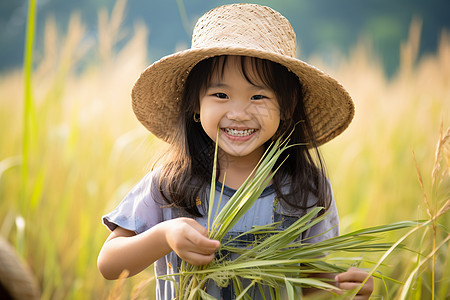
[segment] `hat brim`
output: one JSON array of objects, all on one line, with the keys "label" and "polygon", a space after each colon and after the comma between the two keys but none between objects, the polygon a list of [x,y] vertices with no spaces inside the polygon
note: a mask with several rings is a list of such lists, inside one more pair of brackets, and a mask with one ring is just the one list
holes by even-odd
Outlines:
[{"label": "hat brim", "polygon": [[298,59],[275,53],[260,50],[229,46],[227,47],[199,48],[192,48],[169,55],[155,62],[145,69],[135,83],[132,92],[132,106],[138,120],[151,132],[157,137],[169,143],[178,127],[178,121],[180,114],[180,106],[185,82],[192,68],[199,62],[210,57],[224,55],[250,56],[269,60],[281,64],[297,75],[303,87],[305,109],[310,121],[317,145],[322,145],[342,133],[349,125],[354,115],[354,106],[350,96],[340,83],[330,76],[318,69]]}]

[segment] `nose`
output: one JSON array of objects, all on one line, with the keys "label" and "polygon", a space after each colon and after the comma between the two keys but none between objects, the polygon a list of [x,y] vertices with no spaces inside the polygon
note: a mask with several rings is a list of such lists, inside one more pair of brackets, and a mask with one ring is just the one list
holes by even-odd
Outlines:
[{"label": "nose", "polygon": [[233,101],[233,103],[231,104],[226,116],[229,120],[238,121],[247,121],[251,119],[250,105],[243,103],[239,101]]}]

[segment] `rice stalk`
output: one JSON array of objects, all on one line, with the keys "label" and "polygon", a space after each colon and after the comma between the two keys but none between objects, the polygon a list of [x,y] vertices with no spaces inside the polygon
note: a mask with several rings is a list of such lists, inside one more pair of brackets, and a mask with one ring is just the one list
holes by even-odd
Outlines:
[{"label": "rice stalk", "polygon": [[107,299],[110,300],[124,299],[123,298],[124,288],[124,284],[126,279],[129,275],[129,271],[125,270],[119,275],[119,277],[115,283]]},{"label": "rice stalk", "polygon": [[[215,193],[216,168],[217,164],[218,142],[216,143],[210,193],[210,200],[208,212],[208,224],[209,238],[221,241],[227,232],[236,224],[240,217],[246,213],[261,194],[264,189],[268,184],[276,171],[272,173],[273,167],[281,154],[287,147],[289,135],[283,142],[279,139],[266,151],[258,165],[249,177],[229,200],[222,210],[216,213],[211,225],[213,201]],[[195,267],[183,261],[181,269],[181,274],[196,274],[202,276],[180,276],[178,292],[179,291],[179,299],[185,299],[184,293],[187,286],[191,290],[188,300],[201,290],[206,282],[206,277],[200,271],[210,266]],[[216,132],[218,137],[219,131]]]},{"label": "rice stalk", "polygon": [[[348,268],[338,266],[330,261],[326,262],[324,258],[330,252],[351,251],[380,251],[388,249],[391,244],[381,243],[369,243],[375,241],[376,237],[369,235],[373,233],[381,233],[406,227],[413,226],[414,222],[402,222],[400,227],[398,223],[393,226],[387,225],[383,228],[379,227],[362,231],[358,231],[315,244],[304,244],[294,242],[275,251],[263,249],[256,251],[252,248],[246,248],[242,254],[235,260],[217,260],[206,268],[182,272],[176,275],[201,278],[198,282],[199,284],[191,294],[199,291],[208,280],[213,280],[220,286],[226,286],[230,280],[237,278],[250,280],[270,286],[276,292],[280,292],[280,285],[286,285],[286,280],[294,287],[311,287],[328,290],[335,289],[326,279],[309,278],[309,275],[317,273],[326,273],[343,272]],[[290,241],[294,240],[297,235],[282,231],[274,235],[285,235],[290,237]],[[300,222],[291,226],[301,231],[303,224]],[[387,280],[391,279],[379,274],[373,276]],[[267,239],[255,241],[262,244],[269,243]],[[233,250],[230,246],[227,250]],[[280,237],[281,240],[286,237]],[[274,243],[273,239],[270,244]]]},{"label": "rice stalk", "polygon": [[[402,239],[393,244],[379,242],[379,234],[411,227],[415,227],[404,238],[410,235],[421,226],[425,226],[428,222],[406,221],[363,229],[312,244],[297,239],[303,232],[326,218],[327,214],[318,215],[322,208],[318,207],[312,209],[285,230],[279,230],[280,222],[255,227],[244,233],[255,235],[255,241],[249,242],[246,247],[240,248],[230,246],[231,242],[239,240],[240,235],[219,246],[218,254],[224,251],[240,254],[236,259],[230,260],[225,256],[219,256],[207,266],[193,266],[183,261],[178,274],[162,276],[159,278],[174,281],[178,295],[176,299],[212,299],[205,289],[207,283],[213,281],[220,287],[225,287],[232,283],[239,299],[247,299],[247,291],[256,284],[260,290],[265,286],[275,298],[279,299],[284,289],[289,299],[294,299],[295,295],[301,292],[302,287],[311,287],[328,291],[337,290],[327,278],[311,278],[314,274],[343,272],[349,267],[344,267],[327,258],[330,253],[353,252],[373,252],[386,251],[384,258],[398,248],[402,248]],[[216,168],[213,169],[208,214],[208,223],[213,222],[209,229],[209,238],[221,241],[225,235],[250,208],[268,184],[277,170],[272,172],[276,162],[284,150],[289,147],[289,137],[279,139],[268,148],[253,172],[229,200],[221,211],[212,218],[212,210],[215,190]],[[385,259],[380,259],[369,274],[384,280],[392,280],[375,272]],[[218,147],[216,142],[214,162],[216,167]],[[355,257],[351,260],[359,262],[365,260],[360,257]],[[178,277],[178,283],[173,276]]]},{"label": "rice stalk", "polygon": [[[433,251],[421,261],[418,263],[416,268],[411,272],[402,289],[399,300],[400,299],[407,299],[408,292],[410,291],[412,283],[414,277],[422,266],[432,258],[434,258],[437,251],[443,246],[450,240],[450,233],[437,247],[433,246]],[[432,288],[434,289],[434,275],[433,278],[433,284]],[[434,297],[434,293],[432,290],[432,297]],[[434,268],[435,261],[433,261],[433,266]],[[433,272],[434,274],[434,269]]]},{"label": "rice stalk", "polygon": [[[256,168],[250,175],[214,219],[209,234],[209,239],[216,239],[220,241],[225,235],[252,206],[272,179],[277,170],[272,172],[274,165],[283,151],[288,147],[287,145],[288,139],[282,142],[281,143],[281,138],[275,142],[273,146],[269,147]],[[212,183],[211,190],[210,201],[213,201],[214,191],[215,183]],[[217,157],[217,145],[216,148],[216,153],[215,157]],[[216,180],[214,176],[212,180]],[[209,215],[207,219],[211,219]],[[212,206],[213,202],[209,204]]]},{"label": "rice stalk", "polygon": [[130,300],[137,300],[144,290],[148,288],[149,283],[155,280],[155,278],[156,277],[152,276],[151,277],[141,282],[137,285],[133,287],[130,297]]},{"label": "rice stalk", "polygon": [[[430,201],[427,195],[421,173],[419,169],[415,155],[413,150],[413,157],[418,178],[419,183],[422,191],[424,201],[427,207],[428,220],[422,222],[402,236],[388,249],[369,273],[365,281],[365,283],[368,279],[392,252],[408,237],[418,230],[431,225],[432,231],[432,247],[431,252],[424,260],[420,261],[420,253],[416,267],[410,274],[401,293],[400,299],[405,299],[410,290],[409,287],[411,286],[413,277],[417,273],[421,266],[431,258],[432,262],[431,279],[431,299],[435,299],[435,286],[436,264],[436,259],[435,254],[442,246],[448,242],[450,236],[447,236],[437,247],[437,232],[438,226],[437,222],[439,218],[448,212],[450,208],[450,199],[446,199],[441,208],[437,209],[437,187],[434,185],[438,182],[437,177],[439,177],[440,171],[440,163],[441,154],[450,136],[450,129],[449,127],[444,135],[443,132],[443,124],[441,121],[440,132],[436,149],[435,160],[432,175],[432,196]],[[352,294],[356,295],[356,294],[359,289]]]},{"label": "rice stalk", "polygon": [[23,207],[26,207],[26,200],[28,196],[27,192],[28,188],[29,166],[29,158],[32,146],[33,130],[36,124],[35,119],[35,109],[33,100],[32,83],[33,54],[36,17],[36,0],[29,0],[28,3],[27,24],[26,29],[25,48],[24,57],[24,100],[23,123],[23,133],[22,166],[22,179],[21,198]]},{"label": "rice stalk", "polygon": [[[436,253],[439,248],[448,241],[449,237],[448,235],[437,247],[437,242],[438,218],[449,210],[450,206],[450,199],[447,199],[438,212],[438,186],[440,182],[441,168],[440,162],[442,154],[445,150],[447,143],[450,139],[450,128],[448,128],[444,134],[443,127],[443,121],[441,121],[438,141],[436,147],[434,163],[431,176],[431,202],[428,198],[414,152],[413,153],[413,157],[419,182],[422,192],[424,201],[427,207],[427,214],[432,222],[431,226],[432,230],[432,250],[430,255],[413,270],[407,282],[410,285],[413,276],[423,264],[425,262],[431,257],[432,262],[431,267],[431,299],[435,300],[436,266]],[[403,288],[401,298],[405,300],[408,289]],[[444,170],[444,174],[448,175],[448,170]]]},{"label": "rice stalk", "polygon": [[123,22],[127,0],[117,0],[114,6],[110,18],[106,9],[101,10],[98,15],[98,30],[99,42],[98,49],[100,58],[107,62],[111,61],[111,55],[114,51],[113,50],[114,46],[125,36],[120,30]]},{"label": "rice stalk", "polygon": [[[38,163],[45,168],[43,190],[34,208],[23,204],[21,172],[24,113],[24,73],[20,70],[4,71],[0,79],[0,126],[1,134],[0,161],[9,160],[0,180],[0,233],[17,245],[15,220],[20,213],[26,221],[24,256],[34,271],[43,291],[43,299],[104,299],[111,290],[110,282],[100,279],[95,262],[97,253],[106,237],[104,228],[98,224],[100,214],[111,210],[135,181],[150,168],[143,161],[152,161],[156,148],[153,138],[143,138],[147,135],[129,111],[129,89],[146,64],[146,43],[147,29],[142,24],[130,32],[131,39],[121,39],[123,32],[106,31],[119,36],[111,39],[123,41],[124,47],[113,46],[107,60],[93,60],[91,54],[101,56],[97,41],[90,35],[95,29],[83,24],[83,44],[74,45],[70,74],[64,76],[64,87],[56,86],[55,79],[66,66],[62,58],[71,40],[67,35],[76,34],[72,30],[62,31],[70,23],[66,21],[53,25],[59,38],[49,44],[45,40],[46,49],[34,49],[35,70],[32,75],[32,97],[39,122],[31,127],[27,193],[32,193],[35,180],[33,164]],[[437,52],[417,58],[414,62],[409,81],[386,77],[374,48],[358,46],[359,53],[354,51],[338,66],[312,64],[331,71],[346,86],[356,103],[358,110],[352,125],[339,139],[325,145],[322,149],[329,166],[330,173],[341,216],[341,231],[347,232],[353,228],[360,228],[412,218],[423,218],[417,202],[420,192],[413,166],[407,154],[411,146],[415,148],[419,164],[423,161],[432,166],[433,151],[429,156],[429,149],[435,145],[435,131],[441,118],[449,111],[450,33],[443,30]],[[436,254],[436,299],[448,299],[450,271],[448,253],[444,245]],[[404,281],[421,260],[416,261],[402,251],[393,259],[388,259],[379,266],[390,268],[383,273]],[[413,280],[408,298],[431,299],[430,271],[431,259],[419,269]],[[116,154],[117,159],[113,162],[109,154],[119,137],[135,129],[142,134],[123,144]],[[431,251],[431,237],[421,233],[410,237],[415,249],[424,249],[427,256]],[[383,295],[385,299],[396,299],[401,291],[385,279],[386,291],[382,289],[382,283],[376,284],[374,293]],[[440,188],[441,192],[438,213],[448,210],[448,180]],[[150,269],[124,283],[127,290],[141,279],[151,277],[154,272]],[[441,154],[441,176],[448,173],[450,165],[450,151]],[[438,222],[438,245],[444,238],[442,224],[448,228],[448,218],[444,216]],[[328,260],[335,264],[346,259],[353,265],[352,259],[333,254]],[[154,281],[144,294],[154,300]],[[79,58],[83,45],[90,45],[89,55]],[[423,172],[423,180],[428,189],[430,172]],[[43,109],[42,103],[59,103],[63,104]],[[276,299],[276,292],[271,290],[267,299]],[[64,93],[51,92],[53,88],[64,89]],[[8,157],[18,157],[11,165]],[[36,57],[36,51],[42,52],[43,58]],[[372,261],[364,260],[365,264],[374,265]],[[436,177],[437,187],[442,177]],[[67,228],[71,228],[72,234],[67,235]],[[423,243],[416,241],[423,237]]]}]

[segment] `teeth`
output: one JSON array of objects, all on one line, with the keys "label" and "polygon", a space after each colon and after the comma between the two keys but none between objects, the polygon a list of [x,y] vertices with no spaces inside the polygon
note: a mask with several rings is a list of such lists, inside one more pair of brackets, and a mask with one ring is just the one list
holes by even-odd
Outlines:
[{"label": "teeth", "polygon": [[246,136],[250,135],[256,131],[255,129],[237,130],[235,129],[225,128],[225,132],[230,135],[235,136]]}]

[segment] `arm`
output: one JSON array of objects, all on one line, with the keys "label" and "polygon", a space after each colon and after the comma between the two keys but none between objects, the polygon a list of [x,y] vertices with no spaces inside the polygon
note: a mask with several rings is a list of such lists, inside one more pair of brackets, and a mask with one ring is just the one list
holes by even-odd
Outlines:
[{"label": "arm", "polygon": [[194,220],[189,218],[178,218],[159,223],[145,232],[136,235],[134,232],[118,227],[112,232],[105,242],[100,252],[97,263],[100,271],[106,279],[117,279],[123,270],[128,270],[130,277],[140,272],[157,260],[172,251],[175,251],[179,257],[194,265],[202,265],[207,264],[214,259],[214,253],[220,245],[218,241],[207,239],[207,230]]}]

